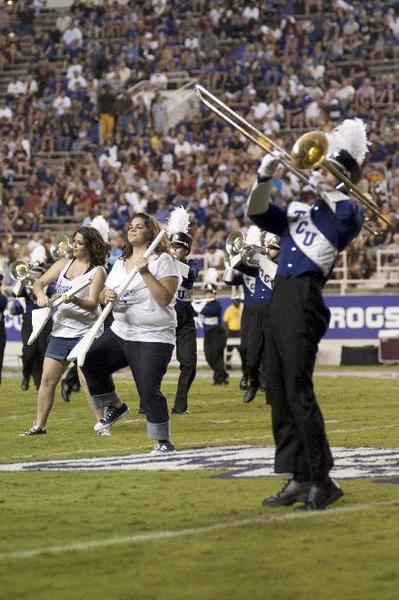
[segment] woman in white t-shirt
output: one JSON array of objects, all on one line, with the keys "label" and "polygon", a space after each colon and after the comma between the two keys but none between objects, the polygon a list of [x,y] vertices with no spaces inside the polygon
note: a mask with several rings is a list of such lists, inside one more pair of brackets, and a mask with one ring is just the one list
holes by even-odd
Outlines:
[{"label": "woman in white t-shirt", "polygon": [[138,271],[113,309],[114,322],[93,344],[86,357],[83,370],[95,409],[107,409],[106,414],[94,427],[97,432],[111,425],[129,412],[128,406],[121,401],[115,389],[112,373],[129,365],[136,384],[142,408],[147,418],[147,429],[149,438],[157,441],[153,453],[158,454],[175,450],[169,439],[169,419],[167,402],[161,391],[161,382],[170,362],[175,342],[176,315],[174,307],[176,293],[181,277],[174,261],[168,251],[168,244],[164,237],[153,255],[147,261],[142,255],[161,230],[158,223],[152,216],[139,212],[131,221],[127,234],[126,248],[122,257],[115,262],[99,298],[103,304],[116,300],[118,288],[135,267]]},{"label": "woman in white t-shirt", "polygon": [[[46,433],[47,420],[54,402],[55,390],[69,364],[66,358],[72,349],[87,332],[100,314],[99,296],[105,282],[106,274],[104,267],[107,257],[108,246],[97,229],[93,227],[81,227],[74,234],[72,240],[72,248],[67,256],[55,262],[32,286],[39,307],[49,306],[49,299],[43,290],[49,283],[56,282],[56,295],[65,295],[65,301],[57,309],[53,316],[53,325],[45,355],[41,382],[38,393],[36,419],[32,427],[20,435],[37,435]],[[90,284],[73,295],[73,290],[79,283],[87,280]],[[86,388],[84,378],[80,372],[81,386]]]}]

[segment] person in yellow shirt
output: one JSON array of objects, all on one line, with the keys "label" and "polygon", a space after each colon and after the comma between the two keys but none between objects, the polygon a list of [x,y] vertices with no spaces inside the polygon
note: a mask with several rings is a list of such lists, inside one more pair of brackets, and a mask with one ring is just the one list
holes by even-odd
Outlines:
[{"label": "person in yellow shirt", "polygon": [[240,296],[234,296],[232,299],[232,304],[227,307],[223,316],[223,320],[227,330],[228,337],[226,347],[226,369],[231,370],[231,361],[234,348],[236,348],[240,355],[241,363],[241,369],[242,367],[242,362],[240,342],[242,309],[241,300]]}]

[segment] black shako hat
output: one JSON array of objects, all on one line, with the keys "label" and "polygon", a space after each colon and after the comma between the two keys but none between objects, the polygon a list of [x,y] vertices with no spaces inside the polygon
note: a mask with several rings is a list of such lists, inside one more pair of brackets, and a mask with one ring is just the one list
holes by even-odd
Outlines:
[{"label": "black shako hat", "polygon": [[193,239],[192,238],[189,234],[183,232],[179,232],[174,234],[173,234],[170,241],[171,245],[180,245],[188,249],[189,250],[191,250],[192,243]]}]

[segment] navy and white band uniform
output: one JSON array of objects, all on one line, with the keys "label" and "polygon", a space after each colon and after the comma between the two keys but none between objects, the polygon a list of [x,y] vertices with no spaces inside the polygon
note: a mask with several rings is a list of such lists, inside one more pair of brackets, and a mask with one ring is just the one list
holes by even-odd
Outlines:
[{"label": "navy and white band uniform", "polygon": [[[227,266],[224,272],[224,282],[230,286],[242,286],[243,290],[243,309],[241,318],[240,337],[240,349],[242,365],[242,372],[243,376],[240,385],[240,389],[246,389],[248,380],[247,356],[248,350],[248,336],[249,322],[251,314],[251,307],[254,300],[254,296],[256,287],[256,281],[257,269],[248,267],[244,267],[245,273],[238,269]],[[247,274],[247,269],[251,272],[251,274]]]},{"label": "navy and white band uniform", "polygon": [[[34,342],[29,345],[27,343],[32,332],[32,311],[38,307],[31,290],[26,288],[21,282],[17,282],[13,289],[13,295],[17,297],[12,303],[10,309],[10,313],[14,315],[22,315],[21,333],[22,345],[22,376],[21,389],[26,391],[29,387],[30,377],[32,377],[37,390],[40,385],[42,374],[44,357],[52,327],[52,319],[49,320]],[[55,284],[50,284],[47,288],[46,293],[49,298],[54,294]],[[44,273],[45,269],[44,267],[40,269],[40,274]]]},{"label": "navy and white band uniform", "polygon": [[328,328],[330,313],[323,300],[322,289],[333,268],[336,257],[359,233],[363,222],[363,214],[359,206],[342,192],[327,184],[312,206],[299,201],[293,201],[285,209],[270,202],[270,179],[277,164],[275,160],[267,176],[255,184],[248,201],[247,212],[250,219],[262,229],[280,236],[281,251],[269,314],[269,334],[266,341],[267,360],[265,376],[267,397],[272,407],[272,424],[276,446],[275,473],[293,473],[293,481],[320,482],[328,480],[328,474],[333,465],[333,460],[325,432],[323,418],[314,393],[312,379],[318,344]]},{"label": "navy and white band uniform", "polygon": [[[112,407],[110,414],[118,413],[118,418],[128,413],[128,407],[119,398],[112,376],[114,372],[129,365],[138,391],[140,402],[147,419],[147,431],[149,439],[169,441],[169,419],[167,401],[161,391],[161,382],[171,359],[176,337],[176,313],[174,306],[176,293],[181,277],[174,260],[167,251],[168,245],[164,238],[158,246],[157,254],[153,254],[147,262],[141,255],[161,230],[157,221],[150,215],[139,213],[132,220],[127,233],[128,242],[123,256],[115,262],[107,278],[101,297],[102,302],[112,301],[117,297],[115,292],[133,268],[139,269],[113,310],[113,323],[93,344],[87,354],[83,369],[95,407]],[[101,422],[96,425],[96,431],[106,423]]]},{"label": "navy and white band uniform", "polygon": [[2,375],[2,371],[4,356],[6,341],[6,332],[5,327],[4,312],[7,307],[7,297],[3,294],[1,290],[3,280],[3,276],[4,275],[0,274],[0,385],[1,383]]},{"label": "navy and white band uniform", "polygon": [[177,297],[175,307],[177,317],[176,340],[176,358],[180,366],[180,371],[173,409],[173,413],[178,414],[188,412],[188,394],[196,374],[197,354],[196,328],[194,318],[195,312],[192,306],[192,294],[193,286],[199,274],[200,266],[197,260],[186,258],[191,249],[192,237],[182,232],[172,236],[171,243],[171,253],[177,260],[177,265],[183,278],[177,292]]},{"label": "navy and white band uniform", "polygon": [[[232,276],[231,285],[238,285],[240,280],[244,283],[244,307],[241,325],[241,339],[244,370],[244,375],[247,381],[248,391],[244,396],[244,401],[248,402],[254,399],[260,384],[260,370],[265,371],[264,363],[266,359],[265,343],[267,332],[267,322],[274,280],[275,265],[272,265],[272,273],[270,267],[265,258],[263,269],[261,260],[258,268],[245,265],[241,262],[234,267],[242,273]],[[251,340],[250,345],[247,340]]]},{"label": "navy and white band uniform", "polygon": [[213,371],[213,379],[215,385],[220,385],[227,384],[229,380],[227,370],[226,372],[224,361],[224,351],[227,339],[227,333],[223,321],[223,312],[221,304],[216,298],[216,286],[208,283],[205,287],[208,299],[206,303],[200,307],[199,313],[202,318],[204,333],[204,351],[206,360]]},{"label": "navy and white band uniform", "polygon": [[[80,227],[74,234],[72,240],[72,248],[68,256],[57,261],[33,284],[33,292],[39,307],[49,306],[49,300],[43,289],[52,282],[56,282],[56,294],[66,295],[65,303],[60,304],[53,316],[53,325],[45,355],[42,378],[38,394],[36,419],[32,428],[26,431],[24,435],[33,435],[45,433],[48,416],[54,403],[55,389],[68,365],[66,358],[72,349],[87,332],[100,314],[99,299],[99,294],[104,284],[106,274],[104,266],[106,262],[108,247],[101,235],[94,227]],[[85,281],[90,282],[87,286],[72,296],[68,296],[69,292]],[[83,376],[80,383],[85,386]]]}]

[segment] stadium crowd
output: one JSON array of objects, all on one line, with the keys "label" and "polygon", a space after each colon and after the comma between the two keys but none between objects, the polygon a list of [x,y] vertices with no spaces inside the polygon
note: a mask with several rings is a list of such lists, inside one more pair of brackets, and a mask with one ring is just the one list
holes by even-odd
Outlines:
[{"label": "stadium crowd", "polygon": [[[130,0],[123,5],[117,2],[81,0],[58,12],[53,29],[41,28],[44,0],[20,0],[0,9],[0,71],[5,73],[23,60],[29,63],[23,76],[10,77],[4,97],[0,98],[1,254],[9,261],[28,257],[36,243],[55,236],[46,227],[47,219],[69,216],[72,222],[87,224],[96,214],[103,214],[111,224],[113,256],[118,256],[124,243],[121,233],[135,212],[145,210],[162,222],[167,219],[173,206],[183,205],[192,213],[193,253],[207,254],[209,266],[222,267],[225,238],[231,230],[246,230],[244,207],[262,151],[203,107],[169,128],[165,92],[169,89],[168,72],[185,71],[276,142],[289,149],[304,129],[331,129],[344,118],[359,116],[367,123],[372,144],[360,187],[371,193],[392,224],[391,231],[375,236],[365,231],[349,249],[350,277],[367,279],[374,270],[376,247],[399,247],[399,92],[395,72],[399,59],[399,19],[397,3],[389,0],[333,1],[313,0],[279,2],[271,0]],[[302,192],[296,179],[281,168],[274,189],[274,199],[283,204]],[[150,103],[129,90],[142,80],[149,80],[153,91]],[[65,152],[62,167],[56,168],[43,159],[43,153]]]}]

